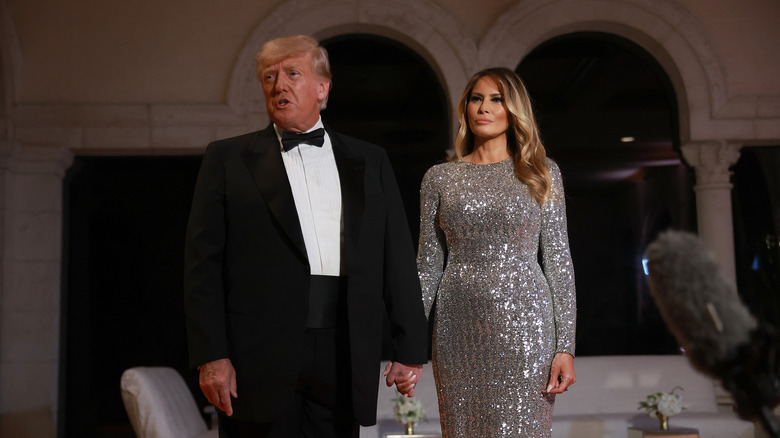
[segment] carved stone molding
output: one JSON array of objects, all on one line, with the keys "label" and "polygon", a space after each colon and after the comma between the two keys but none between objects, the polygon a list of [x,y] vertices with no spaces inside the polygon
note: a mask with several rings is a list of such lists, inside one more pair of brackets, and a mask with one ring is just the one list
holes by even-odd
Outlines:
[{"label": "carved stone molding", "polygon": [[731,188],[730,178],[731,174],[730,167],[737,163],[740,155],[741,144],[736,143],[725,140],[695,142],[682,146],[683,157],[695,169],[697,180],[696,189],[707,188]]}]

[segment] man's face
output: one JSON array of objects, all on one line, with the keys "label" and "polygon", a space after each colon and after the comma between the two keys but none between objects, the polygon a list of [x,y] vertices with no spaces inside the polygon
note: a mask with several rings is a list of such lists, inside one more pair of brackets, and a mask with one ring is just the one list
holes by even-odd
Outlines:
[{"label": "man's face", "polygon": [[261,82],[265,98],[267,111],[271,121],[284,130],[296,132],[303,132],[311,128],[318,121],[320,109],[320,102],[326,98],[330,86],[329,81],[319,76],[313,71],[311,55],[307,53],[299,56],[288,57],[275,64],[264,66],[261,77]]}]

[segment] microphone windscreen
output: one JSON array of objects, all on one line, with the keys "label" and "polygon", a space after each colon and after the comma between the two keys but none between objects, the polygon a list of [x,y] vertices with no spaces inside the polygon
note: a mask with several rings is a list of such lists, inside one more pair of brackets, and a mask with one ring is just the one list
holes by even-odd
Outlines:
[{"label": "microphone windscreen", "polygon": [[685,352],[694,368],[713,377],[718,377],[723,365],[735,354],[739,346],[749,343],[752,331],[757,327],[757,322],[740,300],[737,294],[723,277],[713,257],[702,242],[693,234],[676,231],[667,231],[659,236],[647,249],[650,292],[657,304],[661,314],[669,329]]}]

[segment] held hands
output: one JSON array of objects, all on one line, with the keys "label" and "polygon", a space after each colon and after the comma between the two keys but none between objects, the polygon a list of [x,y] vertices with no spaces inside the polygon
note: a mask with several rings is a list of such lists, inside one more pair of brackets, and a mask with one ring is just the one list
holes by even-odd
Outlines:
[{"label": "held hands", "polygon": [[389,362],[383,374],[386,378],[386,384],[389,388],[395,383],[397,389],[404,397],[414,397],[414,387],[422,375],[423,369],[423,365],[407,365],[397,362]]},{"label": "held hands", "polygon": [[573,360],[573,356],[567,353],[557,353],[554,358],[552,363],[550,379],[546,391],[547,394],[560,394],[567,390],[568,387],[576,382]]},{"label": "held hands", "polygon": [[205,364],[198,367],[200,372],[199,379],[199,383],[200,387],[208,401],[224,412],[231,417],[233,413],[231,397],[237,398],[236,383],[236,374],[231,362],[229,359],[220,359]]}]

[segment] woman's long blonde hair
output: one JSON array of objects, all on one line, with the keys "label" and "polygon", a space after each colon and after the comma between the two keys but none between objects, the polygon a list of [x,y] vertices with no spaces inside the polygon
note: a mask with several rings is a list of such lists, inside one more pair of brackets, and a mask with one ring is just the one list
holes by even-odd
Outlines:
[{"label": "woman's long blonde hair", "polygon": [[469,126],[467,108],[473,89],[478,81],[485,77],[492,79],[503,97],[503,104],[508,116],[507,146],[514,162],[515,174],[518,179],[529,187],[532,196],[538,204],[542,205],[550,189],[552,181],[549,167],[546,161],[546,151],[541,141],[535,120],[529,95],[523,82],[512,70],[505,68],[489,68],[476,73],[468,83],[457,107],[457,113],[460,125],[455,144],[455,156],[452,160],[460,160],[474,150],[475,138]]}]

